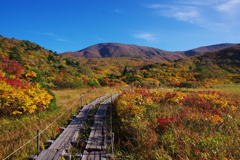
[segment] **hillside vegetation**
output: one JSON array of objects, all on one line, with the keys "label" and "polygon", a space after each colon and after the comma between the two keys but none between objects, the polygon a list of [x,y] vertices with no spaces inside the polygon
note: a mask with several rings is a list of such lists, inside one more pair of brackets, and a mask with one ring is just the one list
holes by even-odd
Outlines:
[{"label": "hillside vegetation", "polygon": [[185,51],[168,51],[156,48],[143,46],[133,45],[129,44],[113,43],[101,43],[99,44],[93,45],[79,51],[71,52],[67,52],[61,53],[61,54],[73,57],[91,58],[89,59],[98,58],[105,58],[109,57],[114,58],[121,57],[136,58],[152,62],[169,62],[177,59],[186,57],[190,56],[199,55],[208,51],[220,50],[226,48],[237,45],[235,44],[226,43],[214,45],[201,47]]},{"label": "hillside vegetation", "polygon": [[111,75],[104,80],[119,83],[135,84],[135,86],[150,87],[164,86],[179,87],[193,88],[200,87],[210,87],[209,85],[213,84],[222,83],[240,83],[240,46],[238,45],[233,47],[232,47],[218,51],[214,51],[205,53],[205,54],[193,57],[187,57],[183,59],[176,60],[173,62],[168,62],[156,63],[142,66],[133,70],[128,70],[126,67],[122,75]]},{"label": "hillside vegetation", "polygon": [[[114,116],[116,139],[116,158],[123,159],[239,159],[239,129],[240,115],[239,111],[240,103],[239,95],[240,71],[240,45],[224,45],[199,48],[187,53],[192,57],[176,57],[172,59],[166,58],[167,52],[161,53],[156,50],[148,49],[157,53],[152,55],[144,55],[145,59],[134,56],[124,57],[128,54],[119,56],[102,56],[110,53],[111,48],[106,48],[101,51],[102,57],[76,57],[57,53],[26,40],[20,40],[0,36],[0,118],[1,128],[0,141],[2,145],[0,158],[3,158],[19,147],[35,135],[35,131],[39,126],[41,129],[66,111],[66,116],[54,126],[56,128],[75,112],[80,105],[79,94],[84,94],[86,103],[104,94],[112,92],[123,92],[116,102]],[[36,151],[33,148],[34,144],[12,157],[20,160]],[[44,137],[44,141],[48,138],[55,138],[58,133],[53,127],[52,133],[48,131]],[[151,58],[161,55],[165,62],[154,62]],[[125,47],[127,53],[132,51]],[[134,46],[141,50],[145,48]],[[208,50],[204,54],[202,50]],[[129,46],[132,50],[133,45]]]},{"label": "hillside vegetation", "polygon": [[60,55],[55,52],[43,48],[36,44],[26,40],[19,40],[12,38],[8,38],[0,36],[0,69],[1,93],[1,116],[15,114],[32,113],[47,109],[50,105],[54,106],[54,95],[48,90],[51,89],[84,87],[100,87],[101,78],[113,73],[120,74],[126,65],[133,67],[149,63],[142,60],[136,59],[119,58],[115,59],[102,59],[90,60],[73,59]]},{"label": "hillside vegetation", "polygon": [[[163,89],[153,90],[139,89],[124,92],[117,100],[116,105],[115,117],[117,118],[114,131],[117,139],[117,152],[116,153],[119,159],[150,159],[154,160],[175,159],[201,159],[205,160],[212,159],[240,159],[240,150],[239,152],[240,141],[239,134],[240,126],[238,125],[240,120],[240,103],[239,94],[230,94],[224,93],[224,89],[220,91],[215,89],[207,90],[196,90],[175,91],[167,92]],[[228,84],[228,91],[236,91],[240,89],[240,85],[235,85],[231,87]]]},{"label": "hillside vegetation", "polygon": [[95,58],[102,58],[113,57],[111,58],[121,57],[136,58],[144,60],[156,62],[163,61],[169,61],[177,59],[184,57],[184,54],[183,54],[179,52],[171,52],[155,48],[142,46],[133,45],[116,43],[101,43],[86,48],[82,50],[75,52],[66,52],[61,54],[65,55],[69,55],[74,57]]},{"label": "hillside vegetation", "polygon": [[[208,52],[204,54],[193,57],[188,57],[169,62],[156,63],[134,58],[129,58],[125,57],[88,59],[72,58],[57,54],[51,50],[47,50],[36,44],[29,41],[6,38],[1,36],[0,39],[0,66],[1,94],[1,115],[31,113],[49,108],[49,105],[54,103],[54,95],[48,90],[55,88],[71,88],[87,86],[93,87],[108,86],[114,86],[131,85],[139,87],[154,87],[163,86],[195,88],[202,86],[209,87],[209,85],[219,83],[239,83],[240,79],[240,48],[238,44],[222,50]],[[132,45],[120,47],[123,44],[114,44],[115,47],[123,48],[131,52],[134,47],[144,51],[144,47],[140,47]],[[145,47],[145,51],[146,49],[154,51],[158,56],[165,56],[169,53],[158,54],[158,51],[151,48]],[[104,48],[111,49],[111,43]],[[104,46],[100,46],[101,50]],[[209,50],[209,47],[204,47]]]}]

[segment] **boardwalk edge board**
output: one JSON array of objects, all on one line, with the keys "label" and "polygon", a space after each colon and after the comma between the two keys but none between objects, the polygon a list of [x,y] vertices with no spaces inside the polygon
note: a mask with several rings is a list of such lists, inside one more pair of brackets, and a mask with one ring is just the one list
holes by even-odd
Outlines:
[{"label": "boardwalk edge board", "polygon": [[98,98],[90,103],[83,106],[79,113],[70,123],[57,138],[50,146],[49,148],[42,151],[39,155],[36,160],[45,160],[60,159],[61,156],[63,156],[63,150],[68,152],[70,150],[71,146],[71,141],[76,140],[79,134],[79,129],[83,127],[83,123],[86,121],[87,117],[93,106],[94,106],[99,103],[104,99],[108,97],[110,95],[105,95],[99,98]]},{"label": "boardwalk edge board", "polygon": [[82,160],[104,160],[108,157],[113,157],[108,155],[110,155],[111,154],[107,154],[107,125],[106,127],[107,122],[106,117],[107,113],[107,109],[111,106],[112,101],[119,95],[117,94],[116,94],[106,100],[99,105],[96,115],[94,117],[94,122],[92,128],[91,126],[91,131],[88,139],[87,144],[84,151],[82,156]]},{"label": "boardwalk edge board", "polygon": [[[98,145],[95,141],[95,145],[97,148],[97,150],[90,154],[88,153],[92,158],[92,153],[93,155],[99,157],[99,156],[103,158],[100,159],[106,159],[106,146],[107,142],[106,137],[106,113],[108,106],[118,95],[119,94],[116,94],[112,96],[111,95],[105,95],[101,97],[96,99],[90,103],[83,106],[78,115],[74,115],[74,117],[70,123],[66,128],[63,127],[61,128],[62,132],[57,138],[56,140],[49,140],[47,141],[49,146],[47,149],[42,150],[40,154],[37,157],[34,155],[29,156],[29,159],[42,160],[58,160],[62,157],[66,159],[71,159],[72,155],[69,152],[73,144],[76,143],[78,137],[80,133],[80,130],[84,128],[84,124],[86,121],[90,112],[95,105],[99,104],[99,108],[95,116],[94,117],[94,124],[97,125],[92,127],[95,128],[96,133],[99,134],[99,138],[95,138],[100,145]],[[80,157],[84,158],[84,152],[82,155],[77,153],[75,158]],[[86,148],[89,144],[94,138],[92,139],[91,140],[89,136],[90,142],[89,139],[86,143]],[[107,99],[103,102],[102,102],[106,97]],[[93,129],[92,129],[90,134],[92,133]],[[96,129],[97,126],[97,131]]]}]

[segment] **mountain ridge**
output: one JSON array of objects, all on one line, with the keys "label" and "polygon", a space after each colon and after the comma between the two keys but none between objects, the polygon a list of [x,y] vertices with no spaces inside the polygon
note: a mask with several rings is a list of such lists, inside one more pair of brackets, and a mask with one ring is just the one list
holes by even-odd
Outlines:
[{"label": "mountain ridge", "polygon": [[72,52],[66,52],[60,53],[60,54],[68,56],[86,58],[90,59],[95,58],[119,57],[139,58],[144,60],[156,62],[171,61],[181,58],[202,54],[209,51],[213,51],[222,49],[237,45],[237,44],[228,43],[224,43],[206,46],[196,48],[185,51],[168,51],[152,47],[142,46],[132,44],[112,43],[100,43],[88,47],[78,51]]},{"label": "mountain ridge", "polygon": [[183,51],[186,56],[192,56],[197,55],[210,51],[215,51],[223,49],[234,46],[238,45],[239,44],[231,43],[219,43],[221,44],[216,44],[212,45],[199,47],[185,51]]},{"label": "mountain ridge", "polygon": [[151,47],[141,46],[129,44],[113,43],[98,43],[100,44],[93,45],[81,50],[74,52],[65,52],[61,54],[65,55],[69,55],[74,57],[93,58],[97,58],[118,57],[122,57],[137,58],[145,60],[154,61],[160,61],[173,60],[184,57],[182,54],[178,53],[171,52]]}]

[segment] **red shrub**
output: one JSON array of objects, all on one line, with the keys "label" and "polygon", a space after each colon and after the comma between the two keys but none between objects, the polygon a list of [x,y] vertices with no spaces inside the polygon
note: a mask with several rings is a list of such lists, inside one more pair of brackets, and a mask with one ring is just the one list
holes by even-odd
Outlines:
[{"label": "red shrub", "polygon": [[5,77],[1,75],[0,76],[0,80],[2,80],[6,82],[8,84],[12,86],[20,88],[23,88],[27,85],[22,84],[22,82],[20,80],[16,79],[10,79]]},{"label": "red shrub", "polygon": [[1,69],[7,73],[10,74],[17,76],[15,77],[20,77],[22,72],[24,69],[20,63],[15,60],[10,60],[7,58],[2,58],[4,59],[0,61],[0,69]]},{"label": "red shrub", "polygon": [[179,120],[179,117],[159,117],[158,120],[160,132],[166,131],[165,130],[167,125],[171,125],[175,123]]}]

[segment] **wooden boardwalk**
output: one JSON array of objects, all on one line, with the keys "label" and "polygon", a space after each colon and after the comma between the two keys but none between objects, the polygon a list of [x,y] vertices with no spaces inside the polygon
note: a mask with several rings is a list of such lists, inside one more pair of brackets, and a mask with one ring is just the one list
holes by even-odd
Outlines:
[{"label": "wooden boardwalk", "polygon": [[56,140],[51,144],[49,148],[42,151],[39,155],[36,160],[57,160],[66,155],[68,155],[68,153],[71,147],[71,142],[75,142],[79,135],[79,130],[84,127],[83,126],[84,123],[87,119],[87,117],[93,106],[94,106],[99,103],[105,98],[110,95],[106,95],[104,96],[99,98],[88,104],[84,106],[76,117],[76,118],[72,120],[72,121],[64,130]]},{"label": "wooden boardwalk", "polygon": [[107,110],[111,105],[112,100],[116,98],[119,95],[117,94],[116,94],[109,98],[99,105],[97,112],[95,116],[94,122],[92,128],[91,126],[91,130],[87,144],[83,154],[82,160],[102,160],[106,159],[107,147],[107,133],[106,135],[107,129],[107,125],[106,127],[107,119],[106,121]]}]

